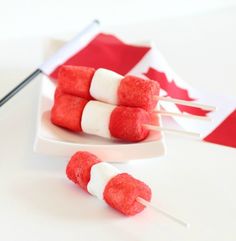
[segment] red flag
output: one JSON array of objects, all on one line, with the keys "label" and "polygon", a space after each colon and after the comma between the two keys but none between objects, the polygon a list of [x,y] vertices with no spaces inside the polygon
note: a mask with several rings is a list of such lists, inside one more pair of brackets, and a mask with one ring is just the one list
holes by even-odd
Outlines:
[{"label": "red flag", "polygon": [[[150,49],[149,47],[140,47],[127,44],[124,43],[113,35],[105,34],[100,33],[96,37],[90,41],[86,47],[76,53],[67,60],[64,64],[81,66],[85,66],[97,68],[106,68],[116,72],[122,75],[124,75],[130,71],[141,59]],[[59,67],[57,67],[49,76],[56,79]]]},{"label": "red flag", "polygon": [[[173,79],[170,83],[168,80],[165,73],[163,72],[161,72],[153,68],[149,68],[146,74],[145,72],[144,75],[151,79],[158,81],[158,82],[160,85],[161,89],[165,90],[168,96],[171,96],[169,97],[180,99],[188,101],[193,101],[197,99],[195,99],[190,97],[187,89],[184,89],[178,86]],[[180,105],[176,104],[178,105],[176,105],[181,112],[185,112],[191,114],[202,116],[206,116],[207,113],[209,113],[209,111],[203,110],[199,108],[192,107]]]},{"label": "red flag", "polygon": [[236,148],[236,109],[218,126],[217,127],[217,128],[207,136],[203,139],[206,141],[220,144],[225,145]]}]

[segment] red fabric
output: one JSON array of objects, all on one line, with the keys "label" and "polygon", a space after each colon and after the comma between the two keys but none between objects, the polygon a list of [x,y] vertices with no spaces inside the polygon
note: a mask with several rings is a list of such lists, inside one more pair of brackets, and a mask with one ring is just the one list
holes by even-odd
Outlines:
[{"label": "red fabric", "polygon": [[[151,48],[145,47],[139,47],[126,44],[121,41],[117,38],[112,35],[106,34],[98,34],[87,46],[73,56],[70,57],[64,64],[68,65],[83,66],[92,67],[96,69],[101,67],[104,68],[109,69],[118,73],[124,75],[130,71],[141,59]],[[50,75],[50,77],[57,80],[57,77],[59,66]]]},{"label": "red fabric", "polygon": [[212,133],[211,132],[208,136],[204,138],[204,141],[211,142],[228,146],[236,148],[236,108]]},{"label": "red fabric", "polygon": [[[164,72],[159,72],[158,70],[151,68],[149,68],[149,69],[144,75],[151,79],[158,81],[158,82],[160,85],[161,89],[165,90],[170,97],[184,100],[189,101],[194,101],[195,99],[190,97],[187,89],[184,89],[176,85],[176,83],[172,80],[173,81],[169,82]],[[206,115],[209,111],[204,110],[200,108],[186,106],[180,105],[176,105],[179,109],[181,112],[185,112],[191,114],[202,116],[206,116]]]}]

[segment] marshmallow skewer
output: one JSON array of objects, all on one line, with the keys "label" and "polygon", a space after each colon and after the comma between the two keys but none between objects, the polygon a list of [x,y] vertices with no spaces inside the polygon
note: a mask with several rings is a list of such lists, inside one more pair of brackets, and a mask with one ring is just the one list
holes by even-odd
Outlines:
[{"label": "marshmallow skewer", "polygon": [[63,65],[60,69],[58,76],[58,85],[62,90],[65,93],[85,98],[89,100],[93,99],[110,104],[132,107],[138,107],[144,109],[149,112],[155,111],[158,101],[158,100],[163,101],[171,102],[178,104],[200,108],[212,111],[216,109],[211,106],[195,103],[191,101],[187,101],[166,97],[159,96],[160,90],[159,82],[148,79],[144,79],[134,76],[123,76],[109,70],[101,68],[96,70],[93,68],[78,66]]},{"label": "marshmallow skewer", "polygon": [[162,214],[181,225],[188,227],[187,223],[150,203],[152,194],[150,187],[143,182],[126,173],[121,173],[118,169],[107,163],[103,162],[96,156],[88,152],[79,151],[72,156],[67,166],[66,171],[67,177],[76,184],[87,192],[101,200],[105,201],[109,206],[127,216],[133,216],[143,211],[146,206]]},{"label": "marshmallow skewer", "polygon": [[140,108],[135,108],[111,105],[97,101],[88,101],[85,99],[79,97],[63,94],[56,91],[54,105],[51,112],[51,120],[53,124],[70,130],[74,132],[82,132],[108,138],[112,138],[112,137],[131,142],[136,142],[144,140],[149,134],[150,130],[159,131],[165,131],[183,134],[187,134],[196,137],[198,134],[190,132],[179,130],[164,128],[159,126],[159,117],[155,114],[151,114]]}]

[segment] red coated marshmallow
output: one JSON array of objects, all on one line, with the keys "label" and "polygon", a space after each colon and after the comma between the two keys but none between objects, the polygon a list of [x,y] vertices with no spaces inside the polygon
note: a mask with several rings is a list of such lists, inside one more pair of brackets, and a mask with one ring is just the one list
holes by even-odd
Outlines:
[{"label": "red coated marshmallow", "polygon": [[139,78],[134,76],[123,76],[116,73],[110,70],[100,68],[96,70],[93,68],[77,66],[71,66],[65,65],[60,68],[58,76],[58,82],[59,86],[62,90],[65,93],[74,95],[88,99],[95,99],[107,103],[115,105],[120,105],[132,107],[137,107],[142,108],[150,112],[154,110],[157,104],[157,100],[156,96],[159,96],[160,87],[157,81],[146,79]]},{"label": "red coated marshmallow", "polygon": [[68,164],[66,170],[67,177],[76,184],[83,189],[87,191],[98,198],[105,201],[108,205],[127,216],[134,215],[140,213],[146,207],[138,202],[137,201],[138,197],[145,199],[147,201],[151,201],[151,189],[144,183],[136,179],[130,175],[126,173],[122,173],[117,169],[111,165],[102,161],[94,155],[88,152],[78,152],[73,155]]},{"label": "red coated marshmallow", "polygon": [[[56,94],[54,105],[51,111],[51,119],[52,123],[59,126],[75,132],[82,132],[108,138],[114,137],[125,141],[136,142],[143,140],[148,136],[149,132],[144,126],[144,124],[150,124],[151,120],[151,114],[140,108],[134,108],[119,106],[115,106],[97,101],[88,101],[85,99],[75,96],[65,94]],[[55,91],[59,93],[61,92]]]}]

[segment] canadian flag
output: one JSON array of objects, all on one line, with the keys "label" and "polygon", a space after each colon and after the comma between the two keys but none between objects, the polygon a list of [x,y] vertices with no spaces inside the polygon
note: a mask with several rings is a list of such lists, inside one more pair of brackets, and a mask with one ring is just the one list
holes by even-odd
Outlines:
[{"label": "canadian flag", "polygon": [[228,97],[216,95],[195,89],[177,75],[170,67],[165,59],[152,41],[145,45],[135,45],[125,43],[113,35],[100,32],[99,22],[95,21],[81,32],[72,40],[66,44],[54,55],[40,67],[41,71],[53,79],[57,79],[58,69],[60,65],[64,64],[93,67],[97,69],[101,67],[109,69],[122,75],[133,74],[158,81],[161,87],[161,95],[184,100],[198,102],[214,106],[218,109],[212,112],[193,107],[177,105],[172,103],[162,102],[162,107],[168,111],[182,113],[186,113],[204,116],[209,116],[213,122],[204,122],[177,117],[173,117],[180,127],[186,130],[200,133],[203,141],[219,144],[236,148],[236,99],[232,99]]}]

